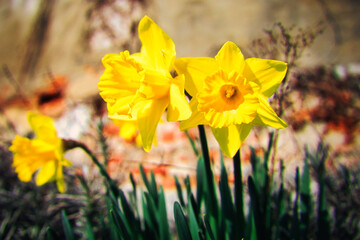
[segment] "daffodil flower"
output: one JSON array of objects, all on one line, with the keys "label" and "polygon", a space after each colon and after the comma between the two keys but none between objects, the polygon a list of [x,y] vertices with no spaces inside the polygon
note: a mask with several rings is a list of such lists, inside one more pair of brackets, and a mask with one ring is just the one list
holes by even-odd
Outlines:
[{"label": "daffodil flower", "polygon": [[192,114],[190,118],[180,123],[180,128],[183,130],[191,128],[202,124],[211,126],[213,133],[225,155],[233,157],[249,134],[253,126],[270,126],[276,128],[284,128],[288,125],[281,119],[277,115],[271,107],[267,99],[272,96],[285,76],[287,69],[287,64],[280,61],[254,58],[250,58],[245,60],[243,55],[235,43],[231,42],[226,42],[217,54],[215,58],[204,57],[192,58],[180,58],[175,61],[175,69],[177,73],[185,75],[185,89],[192,97],[190,104]]},{"label": "daffodil flower", "polygon": [[20,180],[26,182],[30,181],[32,179],[32,175],[38,170],[36,177],[36,184],[39,186],[52,181],[56,181],[59,192],[65,192],[65,185],[63,177],[63,166],[69,166],[73,164],[70,161],[64,158],[63,153],[63,145],[62,140],[58,138],[54,124],[51,118],[38,114],[30,112],[27,114],[28,121],[36,136],[35,140],[19,136],[16,136],[9,149],[14,155],[13,162],[13,166]]},{"label": "daffodil flower", "polygon": [[[136,120],[114,120],[114,123],[115,125],[120,127],[119,134],[125,141],[130,142],[135,142],[137,146],[142,146],[142,143],[141,138],[139,134],[138,128]],[[155,134],[154,141],[156,145],[156,136]]]},{"label": "daffodil flower", "polygon": [[105,70],[98,84],[101,96],[107,103],[108,113],[110,118],[116,120],[124,120],[135,119],[137,123],[142,140],[143,147],[146,151],[150,151],[154,138],[157,126],[165,110],[167,110],[167,121],[175,121],[184,120],[191,116],[191,111],[187,100],[184,93],[184,76],[180,75],[174,78],[171,74],[176,55],[174,42],[156,23],[146,16],[140,21],[138,29],[139,37],[142,43],[141,52],[130,55],[128,51],[121,52],[120,54],[108,54],[102,60]]}]

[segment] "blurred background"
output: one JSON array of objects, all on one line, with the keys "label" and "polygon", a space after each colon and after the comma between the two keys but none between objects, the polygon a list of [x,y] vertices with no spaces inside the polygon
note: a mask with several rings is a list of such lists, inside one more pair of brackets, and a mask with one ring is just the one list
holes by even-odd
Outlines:
[{"label": "blurred background", "polygon": [[[101,60],[105,54],[128,50],[132,53],[139,51],[141,45],[137,36],[137,24],[144,15],[149,15],[175,42],[178,57],[191,56],[215,56],[220,47],[228,40],[237,43],[246,57],[270,58],[289,62],[287,96],[283,106],[286,110],[277,109],[290,125],[288,129],[280,131],[278,155],[292,162],[301,159],[305,143],[314,148],[321,139],[330,145],[334,157],[343,158],[349,163],[358,158],[359,83],[360,65],[360,30],[359,1],[315,0],[288,1],[280,0],[226,0],[222,1],[210,0],[86,0],[79,1],[61,0],[14,0],[0,2],[0,61],[1,65],[0,82],[2,93],[0,98],[2,142],[10,142],[15,132],[23,136],[29,129],[24,113],[29,110],[35,110],[59,119],[58,124],[64,138],[78,138],[86,133],[96,112],[96,108],[104,108],[103,102],[98,95],[97,83],[103,71]],[[256,135],[248,140],[249,145],[263,146],[267,140],[261,140],[261,129]],[[160,144],[151,151],[157,156],[159,151],[176,151],[163,149]],[[121,146],[114,146],[114,151],[122,155],[124,150]],[[166,131],[174,132],[173,125],[164,124]],[[117,128],[108,131],[117,132]]]},{"label": "blurred background", "polygon": [[[15,135],[27,135],[30,130],[26,118],[26,111],[36,111],[55,118],[59,136],[84,142],[100,156],[103,149],[98,144],[104,136],[109,159],[104,159],[112,176],[126,188],[129,171],[137,174],[138,163],[143,163],[146,169],[152,169],[168,191],[174,191],[173,174],[184,176],[188,174],[194,178],[197,159],[192,150],[186,135],[178,130],[177,124],[163,123],[158,126],[158,143],[148,154],[137,146],[134,139],[124,140],[118,136],[120,128],[107,119],[106,108],[98,93],[97,83],[103,71],[101,60],[104,55],[128,50],[132,53],[139,51],[141,46],[137,34],[137,24],[144,15],[150,16],[175,42],[178,57],[214,56],[226,40],[235,42],[246,57],[268,58],[285,61],[290,65],[286,82],[280,94],[271,100],[274,108],[290,126],[276,133],[277,142],[276,155],[272,163],[275,174],[280,167],[279,160],[283,160],[290,188],[296,166],[302,166],[306,146],[314,152],[320,142],[329,146],[329,159],[326,166],[335,173],[339,166],[358,166],[360,153],[359,123],[360,115],[359,86],[360,66],[360,0],[300,0],[296,1],[276,0],[81,0],[9,0],[0,2],[0,127],[1,161],[11,162],[12,158],[7,149]],[[242,159],[244,163],[244,180],[250,169],[249,163],[250,145],[259,151],[268,145],[269,134],[273,129],[259,129],[255,128],[242,148]],[[94,170],[90,160],[81,152],[74,150],[67,153],[69,159],[74,162],[75,169],[94,181],[93,187],[101,188],[101,183],[96,183],[97,170]],[[208,137],[215,170],[219,168],[219,149],[209,130]],[[3,166],[2,187],[17,180],[3,180],[14,174]],[[197,139],[197,129],[189,130],[189,137]]]}]

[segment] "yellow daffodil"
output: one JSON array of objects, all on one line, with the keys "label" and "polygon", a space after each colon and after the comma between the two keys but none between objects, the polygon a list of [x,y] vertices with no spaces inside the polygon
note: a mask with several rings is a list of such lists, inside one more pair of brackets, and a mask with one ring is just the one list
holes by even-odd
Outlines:
[{"label": "yellow daffodil", "polygon": [[[115,125],[120,127],[119,134],[125,141],[130,142],[135,142],[137,146],[142,146],[142,143],[141,138],[139,134],[138,128],[136,120],[114,120],[114,123]],[[156,134],[154,138],[156,139]]]},{"label": "yellow daffodil", "polygon": [[130,55],[128,51],[121,52],[120,54],[108,54],[102,60],[105,70],[98,85],[102,98],[106,101],[110,118],[122,120],[135,119],[137,123],[142,140],[143,148],[147,151],[149,151],[153,142],[157,126],[164,111],[167,110],[167,121],[175,121],[187,119],[192,114],[187,100],[184,94],[184,76],[180,75],[174,78],[172,77],[171,73],[176,55],[174,43],[168,35],[148,17],[146,16],[140,21],[138,29],[139,37],[142,43],[141,52]]},{"label": "yellow daffodil", "polygon": [[245,60],[243,55],[235,43],[231,42],[226,42],[218,53],[215,58],[204,57],[194,58],[180,58],[175,61],[175,69],[177,73],[185,75],[185,89],[192,97],[190,104],[192,110],[192,114],[190,118],[180,123],[180,128],[183,130],[194,127],[201,124],[210,125],[215,136],[223,152],[229,157],[233,157],[250,132],[253,125],[264,126],[270,126],[276,128],[284,128],[288,126],[283,120],[278,117],[271,107],[267,99],[272,96],[285,76],[287,69],[287,64],[280,61],[254,58],[250,58]]},{"label": "yellow daffodil", "polygon": [[20,180],[26,182],[30,181],[34,173],[39,170],[36,176],[36,184],[39,186],[51,181],[56,181],[59,192],[65,192],[65,184],[63,178],[63,174],[62,167],[72,165],[72,163],[64,158],[63,151],[62,140],[58,138],[54,124],[51,118],[35,113],[29,112],[27,116],[28,121],[36,136],[35,140],[19,136],[16,136],[9,149],[14,155],[13,166]]}]

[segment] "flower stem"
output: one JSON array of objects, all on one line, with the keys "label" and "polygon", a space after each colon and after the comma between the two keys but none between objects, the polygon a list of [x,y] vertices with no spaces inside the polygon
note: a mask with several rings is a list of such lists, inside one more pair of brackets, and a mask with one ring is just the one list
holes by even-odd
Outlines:
[{"label": "flower stem", "polygon": [[97,126],[98,128],[99,141],[103,157],[104,157],[104,165],[106,169],[108,162],[108,154],[107,150],[108,146],[107,145],[106,140],[103,134],[103,129],[104,127],[102,118],[100,116],[99,121]]},{"label": "flower stem", "polygon": [[216,220],[218,215],[218,210],[216,198],[214,181],[213,174],[211,168],[210,158],[209,153],[206,136],[205,131],[205,129],[203,125],[199,125],[198,127],[199,131],[199,135],[201,144],[201,148],[204,161],[206,175],[207,183],[208,183],[209,195],[208,199],[209,201],[209,210],[213,215]]},{"label": "flower stem", "polygon": [[96,156],[92,153],[88,147],[82,143],[72,140],[63,140],[64,144],[64,148],[65,150],[69,150],[77,147],[81,148],[91,159],[96,166],[97,166],[99,170],[101,175],[104,177],[110,188],[110,191],[116,196],[118,196],[118,190],[117,186],[115,182],[108,174],[104,167],[99,161]]},{"label": "flower stem", "polygon": [[239,225],[239,230],[236,230],[237,234],[235,235],[243,235],[241,236],[236,236],[239,237],[244,237],[245,225],[245,221],[243,205],[243,190],[242,175],[241,160],[240,153],[240,149],[239,149],[234,156],[233,159],[234,176],[235,180],[235,203],[236,213],[235,222],[238,227]]}]

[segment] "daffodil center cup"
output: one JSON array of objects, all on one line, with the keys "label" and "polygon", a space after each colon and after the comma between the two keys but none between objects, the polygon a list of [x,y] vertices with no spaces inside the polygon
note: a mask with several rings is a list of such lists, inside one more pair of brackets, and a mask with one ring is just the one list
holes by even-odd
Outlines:
[{"label": "daffodil center cup", "polygon": [[244,100],[244,98],[238,86],[233,84],[224,84],[220,89],[219,93],[221,97],[226,104],[224,107],[228,110],[236,109]]}]

